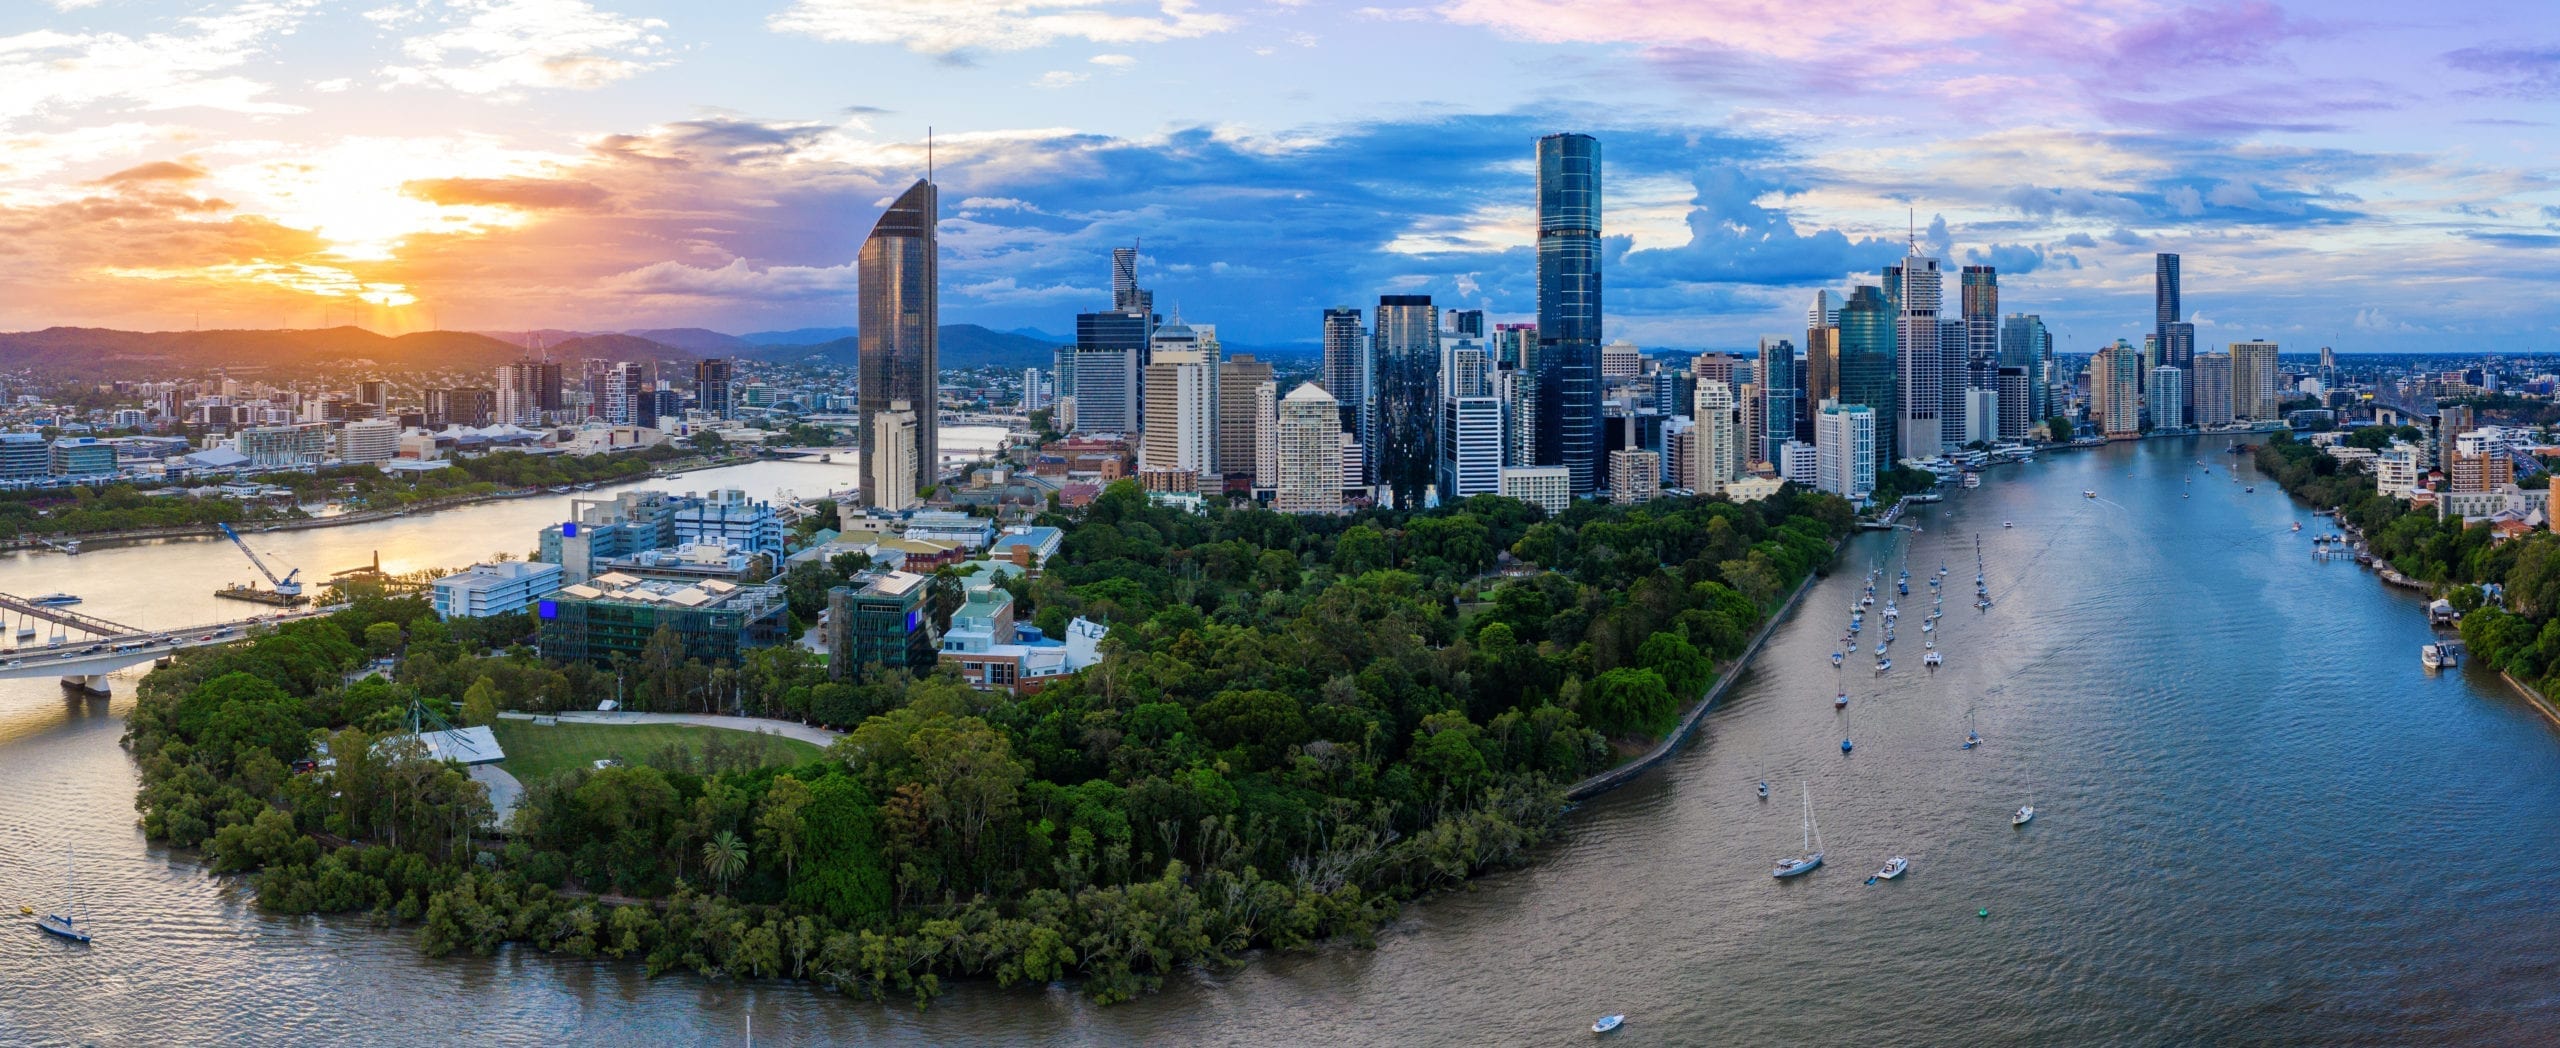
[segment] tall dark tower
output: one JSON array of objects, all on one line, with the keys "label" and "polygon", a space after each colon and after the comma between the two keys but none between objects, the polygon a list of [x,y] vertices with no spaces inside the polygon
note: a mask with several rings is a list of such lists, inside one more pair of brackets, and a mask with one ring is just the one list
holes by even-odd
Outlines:
[{"label": "tall dark tower", "polygon": [[1601,146],[1591,135],[1561,132],[1541,138],[1537,143],[1538,174],[1537,289],[1539,354],[1536,377],[1540,421],[1534,452],[1536,464],[1566,466],[1574,496],[1587,496],[1598,489],[1602,475],[1601,391],[1599,352],[1602,331],[1601,228],[1602,209]]},{"label": "tall dark tower", "polygon": [[1419,507],[1424,490],[1432,481],[1436,462],[1441,376],[1438,312],[1428,295],[1381,295],[1376,313],[1370,351],[1373,363],[1374,442],[1367,453],[1376,482],[1389,488],[1398,508]]},{"label": "tall dark tower", "polygon": [[916,414],[917,491],[932,486],[937,481],[938,267],[935,229],[938,219],[938,189],[930,180],[919,180],[884,211],[865,241],[858,256],[858,415],[865,476],[870,476],[875,416],[890,410],[893,402],[905,401]]},{"label": "tall dark tower", "polygon": [[2194,325],[2183,320],[2181,273],[2181,256],[2174,253],[2157,253],[2155,257],[2155,339],[2161,363],[2181,369],[2184,375],[2181,401],[2183,418],[2179,420],[2155,420],[2157,425],[2191,424],[2195,421],[2194,352]]}]

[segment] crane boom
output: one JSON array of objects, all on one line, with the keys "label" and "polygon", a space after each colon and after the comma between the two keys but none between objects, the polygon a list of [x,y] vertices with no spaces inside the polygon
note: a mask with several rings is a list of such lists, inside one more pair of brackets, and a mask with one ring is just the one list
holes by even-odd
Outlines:
[{"label": "crane boom", "polygon": [[234,529],[227,524],[217,522],[220,532],[238,547],[258,571],[267,578],[278,594],[297,597],[302,589],[297,580],[298,569],[292,569],[283,577],[279,578]]}]

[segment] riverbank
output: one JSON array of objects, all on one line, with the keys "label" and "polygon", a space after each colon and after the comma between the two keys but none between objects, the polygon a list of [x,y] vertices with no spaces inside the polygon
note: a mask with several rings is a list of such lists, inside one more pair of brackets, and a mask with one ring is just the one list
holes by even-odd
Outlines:
[{"label": "riverbank", "polygon": [[[1804,596],[1823,578],[1823,571],[1830,562],[1826,561],[1800,583],[1787,602],[1760,627],[1742,653],[1730,664],[1703,696],[1683,717],[1672,732],[1640,756],[1579,781],[1566,789],[1566,800],[1578,802],[1603,794],[1633,781],[1680,750],[1734,682],[1744,675],[1771,634],[1792,615]],[[1836,560],[1839,547],[1835,544],[1832,560]]]}]

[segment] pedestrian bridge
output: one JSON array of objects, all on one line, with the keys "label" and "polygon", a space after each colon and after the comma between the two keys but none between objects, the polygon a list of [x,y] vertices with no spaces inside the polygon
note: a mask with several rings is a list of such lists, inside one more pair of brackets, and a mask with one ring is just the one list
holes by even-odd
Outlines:
[{"label": "pedestrian bridge", "polygon": [[[316,614],[320,609],[263,615],[250,618],[168,629],[145,630],[0,592],[0,617],[14,618],[20,626],[15,635],[16,647],[0,648],[0,679],[23,679],[57,675],[66,685],[104,694],[109,673],[156,660],[182,649],[232,643],[245,638],[249,627]],[[41,639],[33,627],[39,621],[60,629]]]}]

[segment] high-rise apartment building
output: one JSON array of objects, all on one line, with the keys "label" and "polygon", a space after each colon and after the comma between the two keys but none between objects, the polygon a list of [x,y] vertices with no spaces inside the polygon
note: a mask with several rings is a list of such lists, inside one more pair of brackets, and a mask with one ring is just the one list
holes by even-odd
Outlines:
[{"label": "high-rise apartment building", "polygon": [[1542,137],[1537,144],[1538,182],[1537,282],[1538,354],[1537,463],[1566,467],[1574,496],[1588,496],[1600,486],[1602,435],[1599,351],[1602,334],[1601,222],[1603,210],[1600,143],[1586,134],[1562,133]]},{"label": "high-rise apartment building", "polygon": [[[1323,352],[1321,385],[1336,400],[1342,432],[1352,433],[1365,448],[1371,438],[1370,392],[1371,388],[1370,339],[1359,308],[1335,307],[1323,311]],[[1357,484],[1366,478],[1354,477],[1352,483]]]},{"label": "high-rise apartment building", "polygon": [[2093,404],[2099,409],[2093,415],[2104,434],[2111,439],[2139,437],[2142,387],[2141,356],[2140,350],[2121,340],[2098,352],[2092,363]]},{"label": "high-rise apartment building", "polygon": [[1761,337],[1759,344],[1759,391],[1763,401],[1760,413],[1764,428],[1763,443],[1752,455],[1755,461],[1776,462],[1778,446],[1796,438],[1797,416],[1804,393],[1799,383],[1795,347],[1789,339],[1773,335]]},{"label": "high-rise apartment building", "polygon": [[873,418],[905,400],[916,416],[915,491],[936,483],[938,408],[938,189],[931,181],[919,180],[889,205],[866,238],[858,254],[857,413],[867,473],[871,472]]},{"label": "high-rise apartment building", "polygon": [[2281,400],[2277,371],[2278,344],[2272,341],[2256,340],[2231,343],[2234,411],[2237,418],[2252,421],[2270,421],[2279,418],[2278,408]]},{"label": "high-rise apartment building", "polygon": [[731,389],[735,377],[734,362],[731,358],[709,358],[697,362],[695,369],[695,401],[699,409],[715,418],[727,419],[734,416]]},{"label": "high-rise apartment building", "polygon": [[1621,449],[1610,452],[1610,490],[1613,503],[1621,505],[1638,505],[1651,502],[1661,494],[1661,456],[1657,452],[1638,449]]},{"label": "high-rise apartment building", "polygon": [[1280,395],[1276,380],[1266,377],[1254,384],[1252,410],[1255,418],[1251,484],[1256,490],[1269,489],[1277,484],[1278,466],[1278,407]]},{"label": "high-rise apartment building", "polygon": [[534,426],[542,424],[548,415],[565,409],[562,368],[558,363],[546,361],[520,361],[497,368],[497,421],[515,426]]},{"label": "high-rise apartment building", "polygon": [[487,427],[497,420],[498,400],[495,390],[483,387],[462,387],[446,389],[430,389],[426,395],[427,424],[432,427],[452,426]]},{"label": "high-rise apartment building", "polygon": [[1824,403],[1839,398],[1839,311],[1829,291],[1818,292],[1808,316],[1819,321],[1808,325],[1805,358],[1800,381],[1803,391],[1804,414],[1798,429],[1800,437],[1810,444],[1811,413]]},{"label": "high-rise apartment building", "polygon": [[1372,336],[1374,427],[1369,449],[1371,476],[1396,506],[1421,506],[1425,488],[1431,483],[1437,461],[1437,407],[1441,390],[1438,310],[1427,295],[1381,295],[1377,308]]},{"label": "high-rise apartment building", "polygon": [[648,386],[645,370],[640,363],[624,361],[613,364],[605,371],[599,415],[608,424],[622,426],[639,424],[639,400]]},{"label": "high-rise apartment building", "polygon": [[1736,415],[1734,389],[1724,382],[1703,379],[1699,382],[1692,416],[1696,434],[1696,472],[1687,486],[1700,497],[1721,494],[1726,486],[1741,475],[1742,436]]},{"label": "high-rise apartment building", "polygon": [[1333,396],[1314,383],[1303,383],[1277,402],[1276,470],[1273,509],[1288,513],[1329,513],[1341,511],[1345,486],[1339,406]]},{"label": "high-rise apartment building", "polygon": [[2227,426],[2234,421],[2234,369],[2232,356],[2228,353],[2198,353],[2195,358],[2195,375],[2193,381],[2197,396],[2194,412],[2197,425],[2203,427]]},{"label": "high-rise apartment building", "polygon": [[872,508],[895,513],[917,505],[921,471],[917,468],[919,420],[909,401],[897,400],[888,404],[888,409],[871,416],[867,446],[873,450],[865,461],[863,500]]},{"label": "high-rise apartment building", "polygon": [[2154,333],[2165,348],[2170,342],[2168,332],[2169,326],[2184,320],[2182,299],[2181,256],[2176,253],[2155,253],[2155,283],[2154,292],[2155,322]]},{"label": "high-rise apartment building", "polygon": [[1462,499],[1481,494],[1498,494],[1503,459],[1502,402],[1496,397],[1480,394],[1451,396],[1443,400],[1438,451],[1440,458],[1437,480],[1439,495],[1444,501]]},{"label": "high-rise apartment building", "polygon": [[1192,476],[1195,490],[1210,486],[1202,482],[1217,475],[1219,362],[1214,330],[1205,333],[1177,320],[1158,331],[1154,349],[1142,382],[1144,409],[1139,467],[1145,472],[1182,471]]},{"label": "high-rise apartment building", "polygon": [[[1901,410],[1900,367],[1897,360],[1896,317],[1881,288],[1863,285],[1854,289],[1842,307],[1836,329],[1838,386],[1834,400],[1841,404],[1865,406],[1873,411],[1873,461],[1890,466],[1906,456],[1897,441],[1895,420]],[[1875,478],[1871,473],[1865,490],[1872,490]]]},{"label": "high-rise apartment building", "polygon": [[2032,411],[2033,394],[2027,368],[2003,365],[1996,371],[1999,418],[1997,430],[1999,440],[2014,441],[2028,439],[2034,427],[2042,420]]},{"label": "high-rise apartment building", "polygon": [[2151,370],[2146,387],[2146,406],[2154,429],[2172,429],[2184,427],[2187,415],[2184,399],[2185,391],[2190,386],[2184,369],[2164,364]]},{"label": "high-rise apartment building", "polygon": [[1867,405],[1832,403],[1817,411],[1815,419],[1815,487],[1854,501],[1862,501],[1873,491],[1881,461],[1877,438],[1876,412]]}]

